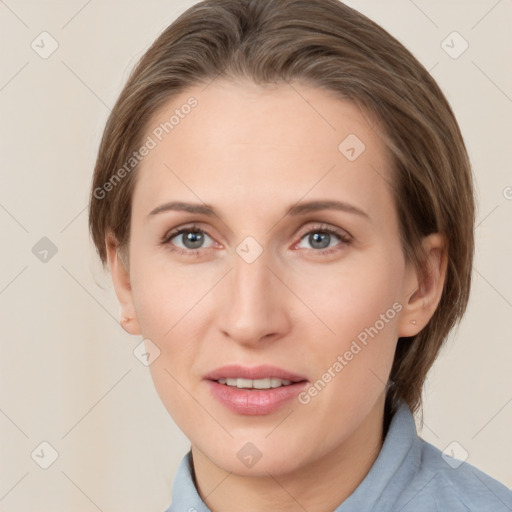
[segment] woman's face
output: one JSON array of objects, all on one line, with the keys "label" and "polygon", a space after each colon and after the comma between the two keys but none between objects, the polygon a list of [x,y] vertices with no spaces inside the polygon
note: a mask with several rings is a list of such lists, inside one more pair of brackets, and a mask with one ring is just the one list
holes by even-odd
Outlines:
[{"label": "woman's face", "polygon": [[[356,105],[336,99],[325,91],[295,84],[263,87],[247,82],[216,81],[206,88],[191,88],[168,103],[151,121],[146,134],[154,143],[141,163],[133,196],[129,256],[130,300],[136,313],[131,330],[142,334],[149,349],[155,345],[161,352],[149,367],[157,390],[171,416],[197,449],[222,468],[233,473],[260,475],[290,472],[341,448],[372,418],[379,417],[398,336],[410,335],[402,306],[412,293],[416,277],[404,260],[390,182],[390,157],[376,129]],[[161,126],[174,115],[172,129]],[[281,386],[269,389],[244,389],[244,386],[268,387]],[[194,108],[182,108],[192,96]],[[269,381],[265,377],[286,379]]]}]

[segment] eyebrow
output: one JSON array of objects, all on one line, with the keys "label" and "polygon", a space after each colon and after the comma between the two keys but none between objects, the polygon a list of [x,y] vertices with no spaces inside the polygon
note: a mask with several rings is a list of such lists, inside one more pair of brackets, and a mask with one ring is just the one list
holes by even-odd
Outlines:
[{"label": "eyebrow", "polygon": [[[331,209],[341,211],[358,215],[363,217],[369,219],[368,214],[359,208],[349,203],[335,200],[323,200],[321,201],[312,201],[297,203],[291,206],[287,211],[285,216],[296,216],[318,211]],[[151,216],[164,212],[171,211],[183,211],[195,214],[201,214],[207,216],[217,216],[214,208],[207,204],[187,203],[185,202],[175,201],[163,204],[155,208],[148,214]]]},{"label": "eyebrow", "polygon": [[326,200],[322,201],[313,201],[298,203],[290,207],[287,211],[286,215],[296,216],[297,215],[301,215],[312,212],[331,209],[359,215],[368,219],[369,219],[369,215],[358,207],[346,202],[334,200]]}]

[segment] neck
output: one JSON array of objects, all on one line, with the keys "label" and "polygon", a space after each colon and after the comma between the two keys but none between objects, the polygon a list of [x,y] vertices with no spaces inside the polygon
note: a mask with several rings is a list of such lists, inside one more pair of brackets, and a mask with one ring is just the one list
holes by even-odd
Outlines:
[{"label": "neck", "polygon": [[278,510],[285,512],[301,509],[310,512],[331,512],[345,500],[353,492],[366,476],[379,454],[385,433],[383,429],[384,419],[384,396],[378,401],[353,434],[335,449],[305,466],[298,467],[291,472],[285,474],[254,477],[243,476],[227,472],[217,466],[193,445],[192,454],[196,486],[201,497],[212,512],[237,512],[241,510],[248,512],[255,512],[263,510]]}]

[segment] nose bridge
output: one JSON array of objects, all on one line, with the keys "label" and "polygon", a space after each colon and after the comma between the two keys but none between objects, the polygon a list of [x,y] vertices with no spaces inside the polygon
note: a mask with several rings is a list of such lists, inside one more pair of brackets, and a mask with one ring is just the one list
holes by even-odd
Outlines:
[{"label": "nose bridge", "polygon": [[233,261],[233,269],[228,280],[227,293],[220,317],[220,328],[224,333],[238,342],[247,344],[256,343],[264,337],[274,334],[282,333],[287,329],[288,323],[285,307],[285,303],[279,285],[267,265],[270,263],[266,254],[262,253],[254,260],[245,259],[243,255],[235,254]]},{"label": "nose bridge", "polygon": [[238,257],[235,259],[233,273],[233,292],[238,304],[242,309],[247,308],[254,311],[263,310],[265,291],[269,291],[269,276],[270,272],[267,266],[266,258],[261,256],[253,262],[249,263]]}]

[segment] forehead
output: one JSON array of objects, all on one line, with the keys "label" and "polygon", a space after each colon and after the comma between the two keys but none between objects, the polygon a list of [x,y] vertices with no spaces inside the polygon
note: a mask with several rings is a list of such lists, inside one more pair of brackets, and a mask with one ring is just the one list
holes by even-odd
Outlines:
[{"label": "forehead", "polygon": [[169,194],[183,194],[187,199],[213,202],[217,198],[249,207],[250,200],[268,200],[269,194],[293,203],[305,194],[311,199],[337,189],[371,210],[376,195],[389,195],[390,170],[389,153],[379,135],[379,128],[374,119],[354,103],[338,99],[331,92],[294,83],[264,86],[248,82],[216,81],[206,87],[192,87],[167,102],[153,117],[147,127],[145,137],[153,140],[154,146],[139,167],[135,195],[144,200],[146,208],[169,199]]}]

